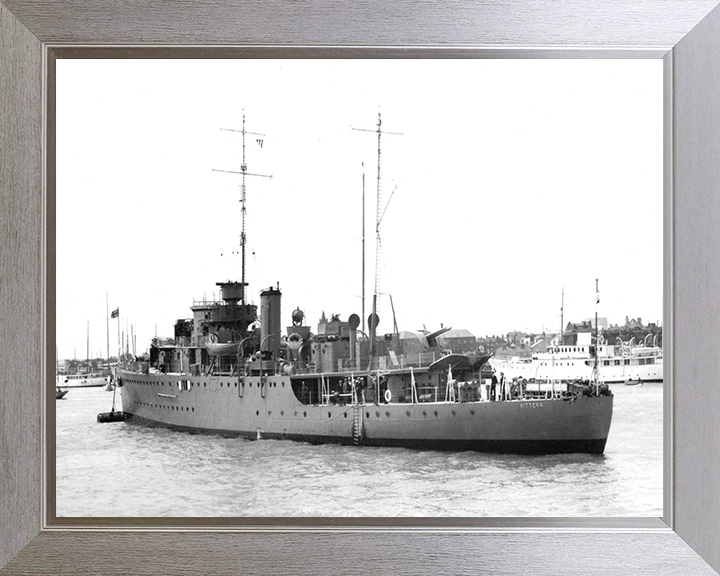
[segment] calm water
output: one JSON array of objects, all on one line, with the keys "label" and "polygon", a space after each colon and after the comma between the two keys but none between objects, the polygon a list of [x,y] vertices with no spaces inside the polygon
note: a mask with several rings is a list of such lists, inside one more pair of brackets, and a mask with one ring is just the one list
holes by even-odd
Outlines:
[{"label": "calm water", "polygon": [[631,387],[620,385],[611,387],[615,395],[614,416],[604,456],[578,455],[534,456],[492,455],[467,452],[449,453],[403,449],[320,445],[271,440],[253,441],[183,433],[122,423],[97,424],[96,415],[111,408],[112,394],[99,388],[72,389],[65,399],[57,402],[57,516],[523,516],[662,516],[662,383]]}]

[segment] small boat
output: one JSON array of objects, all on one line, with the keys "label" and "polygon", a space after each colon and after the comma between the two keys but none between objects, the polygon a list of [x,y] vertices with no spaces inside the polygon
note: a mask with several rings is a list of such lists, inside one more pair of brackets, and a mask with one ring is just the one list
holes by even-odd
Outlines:
[{"label": "small boat", "polygon": [[223,343],[207,342],[206,347],[207,351],[210,356],[231,356],[237,354],[241,344],[241,342],[231,341],[232,342]]},{"label": "small boat", "polygon": [[67,388],[76,388],[99,387],[104,386],[108,378],[104,374],[98,373],[90,373],[86,374],[57,374],[57,384]]},{"label": "small boat", "polygon": [[64,390],[59,387],[56,387],[56,400],[58,400],[62,399],[68,394],[69,390],[65,389]]},{"label": "small boat", "polygon": [[637,380],[629,380],[624,383],[627,386],[635,386],[642,385],[642,381],[638,378]]}]

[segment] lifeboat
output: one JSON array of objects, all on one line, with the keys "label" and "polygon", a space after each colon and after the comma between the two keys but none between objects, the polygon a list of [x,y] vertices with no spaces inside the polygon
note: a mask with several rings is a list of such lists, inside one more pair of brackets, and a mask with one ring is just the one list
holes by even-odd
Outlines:
[{"label": "lifeboat", "polygon": [[210,356],[236,356],[238,352],[238,349],[242,342],[215,343],[209,342],[205,345]]}]

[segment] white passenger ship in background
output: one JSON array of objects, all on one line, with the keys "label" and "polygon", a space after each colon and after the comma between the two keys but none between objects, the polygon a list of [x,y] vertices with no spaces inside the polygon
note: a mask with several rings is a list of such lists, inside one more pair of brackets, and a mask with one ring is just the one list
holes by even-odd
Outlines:
[{"label": "white passenger ship in background", "polygon": [[[502,372],[507,380],[517,378],[541,381],[588,380],[591,376],[594,363],[594,345],[591,345],[591,333],[578,334],[578,343],[574,345],[557,345],[549,347],[547,352],[538,353],[527,359],[515,357],[505,359],[494,357],[490,363],[497,372]],[[598,351],[598,367],[600,380],[606,383],[616,383],[659,382],[663,381],[663,356],[662,347],[656,345],[635,345],[633,341],[613,345],[602,343],[602,338]],[[647,344],[651,343],[646,339]]]},{"label": "white passenger ship in background", "polygon": [[106,386],[110,380],[109,375],[100,373],[87,373],[83,374],[56,374],[56,386],[63,388],[101,387]]}]

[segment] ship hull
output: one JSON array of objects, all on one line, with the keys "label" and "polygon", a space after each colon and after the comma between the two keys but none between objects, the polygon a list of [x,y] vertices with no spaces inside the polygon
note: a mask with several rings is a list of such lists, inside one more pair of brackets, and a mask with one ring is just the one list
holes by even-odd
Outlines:
[{"label": "ship hull", "polygon": [[295,434],[264,431],[258,436],[256,433],[231,430],[206,429],[188,426],[166,424],[135,415],[130,415],[126,422],[139,425],[168,428],[174,431],[198,434],[217,435],[228,438],[238,437],[252,440],[269,439],[305,442],[311,444],[325,444],[330,443],[348,445],[357,445],[381,447],[400,447],[421,450],[448,451],[472,451],[488,453],[531,455],[561,454],[572,453],[603,454],[607,439],[574,439],[570,440],[552,439],[532,439],[510,440],[477,439],[473,440],[442,439],[374,438],[366,438],[356,444],[351,436],[326,436],[314,434]]},{"label": "ship hull", "polygon": [[332,443],[406,447],[420,449],[492,452],[500,453],[537,454],[580,452],[599,454],[604,451],[612,417],[613,396],[578,396],[573,399],[516,400],[501,402],[400,403],[355,405],[324,404],[320,405],[303,404],[293,393],[290,378],[285,376],[235,378],[218,376],[198,377],[172,375],[121,373],[123,411],[130,415],[128,422],[163,427],[195,433],[205,433],[245,437],[295,440],[313,443]]}]

